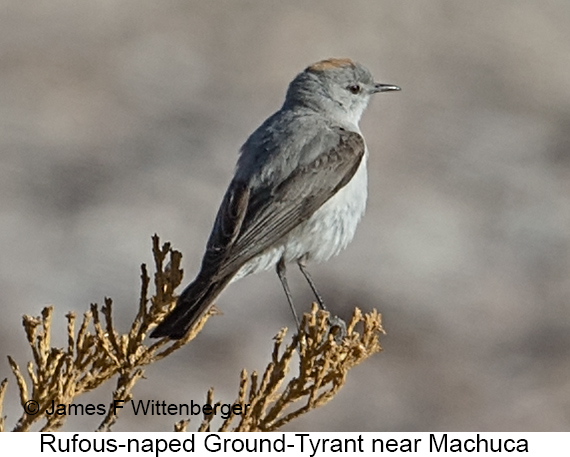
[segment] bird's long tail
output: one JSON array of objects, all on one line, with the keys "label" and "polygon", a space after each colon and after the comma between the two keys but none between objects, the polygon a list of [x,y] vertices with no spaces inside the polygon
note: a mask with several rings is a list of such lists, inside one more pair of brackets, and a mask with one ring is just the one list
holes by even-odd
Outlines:
[{"label": "bird's long tail", "polygon": [[189,330],[209,308],[220,293],[231,280],[233,275],[231,275],[220,280],[214,281],[198,277],[189,285],[186,288],[179,297],[175,307],[153,331],[150,335],[151,338],[168,337],[172,339],[180,339],[184,337]]}]

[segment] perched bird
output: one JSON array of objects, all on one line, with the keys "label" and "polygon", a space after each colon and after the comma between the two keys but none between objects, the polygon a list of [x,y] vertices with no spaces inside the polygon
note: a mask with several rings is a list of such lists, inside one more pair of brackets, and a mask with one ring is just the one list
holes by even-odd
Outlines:
[{"label": "perched bird", "polygon": [[398,86],[375,83],[368,69],[349,59],[328,59],[313,64],[296,76],[290,84],[282,108],[265,121],[247,140],[241,149],[234,176],[226,192],[218,212],[197,277],[181,294],[175,307],[153,331],[151,337],[182,338],[228,284],[247,275],[275,267],[298,325],[298,321],[286,277],[286,264],[296,262],[322,307],[324,303],[305,267],[308,262],[322,262],[339,253],[352,240],[358,223],[364,213],[367,196],[367,149],[358,123],[373,93],[401,90]]}]

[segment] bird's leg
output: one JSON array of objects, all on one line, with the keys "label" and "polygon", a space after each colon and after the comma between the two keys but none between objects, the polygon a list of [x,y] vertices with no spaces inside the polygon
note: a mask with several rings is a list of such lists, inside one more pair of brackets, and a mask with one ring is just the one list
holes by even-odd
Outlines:
[{"label": "bird's leg", "polygon": [[323,311],[329,312],[329,323],[331,330],[337,327],[338,331],[335,335],[335,340],[339,343],[346,337],[347,333],[346,322],[345,324],[344,320],[337,316],[332,316],[324,304],[324,302],[315,285],[310,275],[307,270],[305,265],[303,259],[299,259],[297,263],[302,273],[307,281],[315,296],[319,305]]},{"label": "bird's leg", "polygon": [[297,263],[301,271],[308,283],[316,298],[319,305],[323,311],[328,311],[321,296],[318,291],[310,275],[306,269],[305,263],[301,260],[298,260]]},{"label": "bird's leg", "polygon": [[300,335],[301,324],[293,304],[293,300],[288,284],[286,276],[286,268],[285,263],[282,257],[278,263],[277,262],[276,268],[277,274],[280,280],[287,298],[289,305],[295,319],[298,331]]}]

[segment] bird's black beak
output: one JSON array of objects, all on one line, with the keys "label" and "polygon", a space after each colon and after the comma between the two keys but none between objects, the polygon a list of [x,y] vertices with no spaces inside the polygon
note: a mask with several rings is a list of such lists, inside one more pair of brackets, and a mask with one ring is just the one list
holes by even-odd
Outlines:
[{"label": "bird's black beak", "polygon": [[375,83],[371,91],[372,94],[377,93],[391,91],[400,91],[401,89],[400,87],[393,85],[377,83]]}]

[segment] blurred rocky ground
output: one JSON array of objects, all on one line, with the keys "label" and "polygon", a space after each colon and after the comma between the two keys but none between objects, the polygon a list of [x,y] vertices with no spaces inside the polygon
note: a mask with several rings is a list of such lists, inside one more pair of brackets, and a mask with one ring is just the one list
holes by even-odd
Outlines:
[{"label": "blurred rocky ground", "polygon": [[[331,309],[348,318],[354,306],[381,311],[385,325],[384,352],[354,370],[335,401],[291,424],[287,430],[340,431],[562,431],[570,427],[570,131],[570,3],[562,0],[392,2],[383,0],[323,1],[190,1],[104,0],[96,2],[53,0],[49,2],[0,1],[0,220],[1,356],[12,354],[22,363],[31,357],[20,325],[22,313],[37,315],[45,304],[56,305],[54,344],[64,345],[64,316],[70,309],[80,313],[109,295],[115,300],[118,328],[126,329],[137,305],[140,262],[150,262],[150,237],[155,232],[183,252],[187,281],[196,273],[217,208],[232,173],[239,147],[258,124],[281,105],[288,82],[308,64],[327,57],[350,57],[368,66],[378,81],[400,85],[403,92],[378,95],[360,124],[369,144],[370,191],[368,209],[353,244],[337,259],[310,269]],[[136,398],[179,402],[202,401],[210,384],[224,403],[234,400],[241,367],[262,369],[268,361],[272,336],[283,326],[294,325],[277,277],[270,272],[236,282],[217,302],[225,315],[213,318],[193,344],[150,369],[134,391]],[[172,430],[173,417],[136,417],[125,412],[115,430]],[[298,306],[309,308],[312,297],[301,276],[292,270],[292,287]],[[10,425],[20,412],[13,377],[4,407]],[[71,419],[65,430],[92,430],[93,417]],[[107,403],[110,387],[78,401]],[[0,378],[11,377],[6,358],[0,364]]]}]

